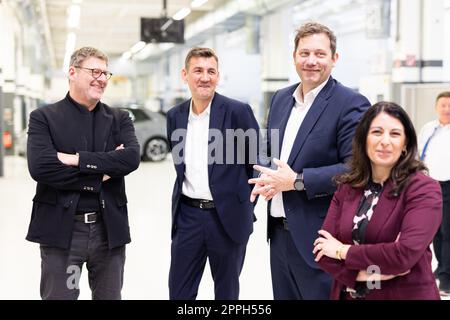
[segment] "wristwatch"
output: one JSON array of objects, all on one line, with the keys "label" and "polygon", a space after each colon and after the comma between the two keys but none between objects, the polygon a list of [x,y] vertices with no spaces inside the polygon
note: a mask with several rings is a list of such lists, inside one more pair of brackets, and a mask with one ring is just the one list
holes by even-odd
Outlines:
[{"label": "wristwatch", "polygon": [[298,173],[296,179],[294,183],[294,189],[298,191],[302,191],[305,190],[304,180],[303,177],[303,173]]}]

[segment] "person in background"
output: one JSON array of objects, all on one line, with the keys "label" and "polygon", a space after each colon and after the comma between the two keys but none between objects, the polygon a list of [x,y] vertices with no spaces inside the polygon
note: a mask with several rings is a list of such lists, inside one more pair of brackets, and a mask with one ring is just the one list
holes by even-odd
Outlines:
[{"label": "person in background", "polygon": [[127,112],[111,108],[100,101],[112,74],[107,69],[108,57],[97,48],[83,47],[72,54],[68,72],[69,90],[65,98],[53,104],[34,110],[30,115],[27,146],[28,168],[33,179],[37,181],[36,195],[33,199],[32,215],[26,240],[40,243],[41,259],[41,299],[77,299],[79,295],[78,283],[83,264],[87,265],[89,282],[93,299],[121,299],[125,258],[125,245],[131,241],[128,222],[124,176],[137,169],[140,162],[140,148],[136,138],[133,124]]},{"label": "person in background", "polygon": [[421,159],[428,166],[430,176],[439,182],[441,187],[443,200],[442,223],[433,241],[433,247],[438,264],[437,268],[434,273],[439,282],[439,287],[441,295],[446,296],[450,296],[450,90],[439,94],[436,99],[435,106],[437,115],[437,119],[424,125],[419,134],[419,148]]},{"label": "person in background", "polygon": [[430,248],[430,244],[441,222],[442,199],[439,184],[427,175],[425,165],[418,159],[417,140],[413,125],[407,114],[400,106],[390,102],[379,102],[368,110],[358,125],[353,142],[353,154],[349,164],[350,171],[336,177],[338,188],[334,196],[318,238],[314,242],[313,252],[320,267],[334,277],[331,299],[381,299],[385,300],[398,299],[441,299],[433,275],[431,267],[432,254]]}]

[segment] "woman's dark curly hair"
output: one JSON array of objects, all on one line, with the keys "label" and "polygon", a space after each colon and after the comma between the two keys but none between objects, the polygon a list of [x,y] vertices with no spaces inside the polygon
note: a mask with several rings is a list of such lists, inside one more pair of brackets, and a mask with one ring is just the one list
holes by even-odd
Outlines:
[{"label": "woman's dark curly hair", "polygon": [[375,117],[383,112],[399,120],[402,124],[404,128],[406,148],[406,155],[403,151],[397,162],[391,170],[390,177],[393,183],[393,189],[390,194],[392,196],[398,196],[406,186],[409,180],[410,175],[419,171],[427,171],[426,167],[418,158],[417,138],[413,124],[404,109],[392,102],[378,102],[367,110],[358,125],[356,129],[352,144],[352,156],[348,163],[349,171],[339,175],[334,179],[338,184],[347,183],[354,187],[358,188],[365,187],[371,179],[372,174],[371,163],[366,150],[366,142],[370,126]]}]

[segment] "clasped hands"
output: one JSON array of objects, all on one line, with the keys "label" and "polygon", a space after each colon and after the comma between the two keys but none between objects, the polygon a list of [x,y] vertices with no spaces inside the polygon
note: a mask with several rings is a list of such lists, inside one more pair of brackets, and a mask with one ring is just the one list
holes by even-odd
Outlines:
[{"label": "clasped hands", "polygon": [[253,178],[248,180],[248,184],[255,184],[250,197],[250,201],[254,202],[257,196],[259,195],[263,196],[266,201],[271,199],[279,192],[294,190],[294,185],[297,174],[292,170],[288,164],[274,157],[273,162],[279,167],[275,170],[258,165],[254,165],[253,168],[262,174],[257,178]]},{"label": "clasped hands", "polygon": [[[344,244],[335,238],[328,232],[325,230],[318,230],[319,236],[313,243],[314,247],[313,252],[316,255],[315,260],[317,262],[324,256],[334,259],[341,260],[345,260],[349,249],[352,246]],[[357,276],[356,281],[364,281],[373,280],[374,273],[370,273],[365,270],[360,270]],[[377,279],[382,281],[391,279],[399,276],[403,276],[411,272],[408,270],[404,272],[396,275],[378,274],[379,278]],[[400,232],[395,241],[398,242],[400,237]]]},{"label": "clasped hands", "polygon": [[[66,165],[75,167],[79,166],[79,155],[78,153],[74,154],[70,154],[61,152],[57,152],[57,156],[59,161]],[[121,144],[115,148],[116,152],[118,150],[123,150],[125,145]],[[102,181],[104,181],[103,182],[109,179],[111,177],[105,174],[104,173]]]}]

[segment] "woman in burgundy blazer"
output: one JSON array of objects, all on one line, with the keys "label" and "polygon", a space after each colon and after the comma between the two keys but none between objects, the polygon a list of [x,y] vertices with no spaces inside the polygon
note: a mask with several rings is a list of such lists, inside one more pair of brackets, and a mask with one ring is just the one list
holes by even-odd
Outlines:
[{"label": "woman in burgundy blazer", "polygon": [[432,254],[430,250],[430,244],[441,222],[442,214],[442,198],[439,184],[423,173],[426,169],[417,156],[417,141],[413,125],[405,111],[395,103],[381,102],[371,107],[366,113],[357,127],[353,143],[353,152],[349,172],[336,178],[338,185],[323,225],[315,242],[313,251],[321,268],[332,275],[334,280],[330,299],[440,299],[431,267]]}]

